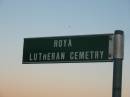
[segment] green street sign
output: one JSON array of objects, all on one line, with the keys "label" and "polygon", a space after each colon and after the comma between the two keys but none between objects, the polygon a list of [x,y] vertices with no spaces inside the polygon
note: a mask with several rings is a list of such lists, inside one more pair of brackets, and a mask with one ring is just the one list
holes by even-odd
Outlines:
[{"label": "green street sign", "polygon": [[113,34],[101,34],[99,35],[87,35],[71,36],[67,36],[49,37],[31,38],[26,38],[24,39],[23,58],[23,64],[29,64],[48,63],[68,63],[87,62],[109,62],[113,61]]}]

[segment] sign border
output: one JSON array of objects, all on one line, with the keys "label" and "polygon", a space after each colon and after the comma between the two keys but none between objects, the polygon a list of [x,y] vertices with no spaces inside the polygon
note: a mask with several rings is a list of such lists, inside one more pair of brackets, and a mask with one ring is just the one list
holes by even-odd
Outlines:
[{"label": "sign border", "polygon": [[[50,39],[48,38],[52,39],[55,38],[53,39],[59,38],[63,38],[61,37],[65,38],[78,37],[89,37],[104,36],[110,36],[109,43],[108,45],[113,46],[111,47],[108,48],[108,55],[109,53],[108,59],[110,60],[91,60],[93,61],[90,60],[76,61],[71,60],[73,61],[46,61],[34,62],[36,61],[30,62],[24,62],[23,56],[22,59],[22,64],[54,64],[58,63],[56,64],[60,63],[58,64],[63,63],[89,63],[93,62],[91,63],[98,62],[113,62],[114,61],[113,56],[113,52],[114,46],[113,45],[114,43],[113,44],[114,38],[114,34],[110,33],[108,34],[97,34],[83,35],[70,35],[66,36],[68,35],[64,36],[56,36],[50,37],[52,36],[46,37],[36,37],[24,38],[24,42],[26,40],[29,39],[41,39],[39,38]],[[23,41],[23,53],[24,51],[24,43]]]}]

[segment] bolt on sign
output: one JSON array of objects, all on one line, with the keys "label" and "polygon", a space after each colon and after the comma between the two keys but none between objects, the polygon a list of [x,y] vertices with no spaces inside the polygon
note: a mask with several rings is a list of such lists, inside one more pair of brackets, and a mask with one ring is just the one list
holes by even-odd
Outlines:
[{"label": "bolt on sign", "polygon": [[101,34],[97,35],[87,35],[71,36],[67,36],[49,37],[31,38],[26,38],[24,39],[23,58],[23,64],[29,64],[48,63],[67,63],[86,62],[109,62],[113,61],[113,38],[114,34]]}]

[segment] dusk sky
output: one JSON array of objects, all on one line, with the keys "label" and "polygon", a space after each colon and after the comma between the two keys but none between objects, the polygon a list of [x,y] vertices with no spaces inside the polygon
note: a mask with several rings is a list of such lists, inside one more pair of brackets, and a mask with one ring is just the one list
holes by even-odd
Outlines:
[{"label": "dusk sky", "polygon": [[22,64],[23,46],[24,38],[33,37],[43,37],[77,35],[105,34],[112,33],[116,30],[123,30],[125,35],[125,39],[124,58],[123,65],[122,88],[122,97],[130,97],[130,50],[130,44],[129,46],[130,38],[130,0],[0,0],[0,97],[112,97],[112,84],[113,64],[112,62],[92,63],[74,63],[42,64]]}]

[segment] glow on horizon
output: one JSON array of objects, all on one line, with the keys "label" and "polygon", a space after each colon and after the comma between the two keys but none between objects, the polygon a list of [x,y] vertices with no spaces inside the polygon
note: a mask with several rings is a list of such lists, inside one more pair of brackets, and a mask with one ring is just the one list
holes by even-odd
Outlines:
[{"label": "glow on horizon", "polygon": [[[107,66],[111,64],[98,64],[89,64],[84,63],[80,64],[64,64],[55,65],[58,68],[59,66],[59,69],[54,68],[53,69],[50,67],[54,67],[54,63],[50,65],[45,68],[43,68],[45,66],[37,65],[42,68],[41,69],[40,68],[38,72],[35,68],[37,66],[32,66],[32,70],[24,70],[24,68],[23,67],[24,72],[19,71],[19,73],[17,70],[17,75],[14,71],[14,73],[5,73],[8,75],[1,76],[1,84],[0,91],[2,92],[3,96],[4,97],[18,97],[16,96],[23,97],[36,97],[36,95],[40,97],[44,96],[47,97],[84,97],[92,95],[90,96],[102,97],[107,96],[105,97],[110,97],[111,93],[112,83],[112,66],[111,68],[111,72],[108,73],[108,70],[105,70],[110,66]],[[51,69],[47,71],[44,69],[49,68]],[[101,67],[105,68],[102,70],[100,70]],[[81,70],[82,67],[84,67],[84,69]],[[98,72],[93,72],[96,70]],[[101,89],[96,89],[100,87]],[[102,76],[107,75],[104,77]],[[44,70],[46,71],[41,71]],[[94,84],[89,84],[92,83]],[[72,69],[73,67],[73,71]]]}]

